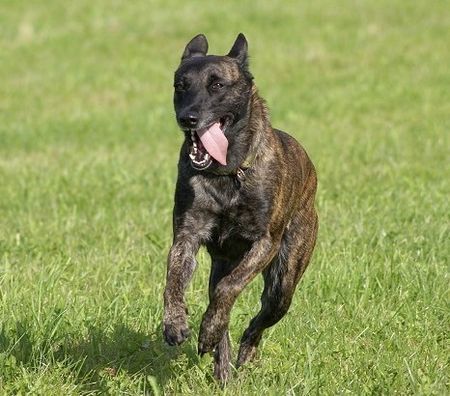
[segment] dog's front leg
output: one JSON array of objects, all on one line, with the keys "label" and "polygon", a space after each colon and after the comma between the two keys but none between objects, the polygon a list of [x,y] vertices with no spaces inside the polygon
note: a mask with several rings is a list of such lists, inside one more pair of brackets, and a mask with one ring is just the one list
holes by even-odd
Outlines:
[{"label": "dog's front leg", "polygon": [[204,314],[200,330],[199,337],[198,350],[201,355],[214,350],[222,338],[227,328],[232,307],[238,296],[245,287],[256,275],[262,271],[273,258],[278,250],[279,246],[279,239],[274,240],[271,236],[265,236],[252,244],[251,248],[236,268],[219,282],[215,290],[207,310]]},{"label": "dog's front leg", "polygon": [[184,299],[185,290],[193,274],[196,264],[195,257],[199,247],[197,242],[188,238],[179,238],[174,241],[168,257],[167,269],[166,286],[164,294],[164,313],[163,326],[164,338],[169,345],[180,345],[189,335],[189,330],[187,322],[187,308]]}]

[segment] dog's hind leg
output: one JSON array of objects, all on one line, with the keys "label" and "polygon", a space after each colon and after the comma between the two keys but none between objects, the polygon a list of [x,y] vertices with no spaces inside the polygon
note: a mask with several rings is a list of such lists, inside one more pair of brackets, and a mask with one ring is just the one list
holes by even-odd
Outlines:
[{"label": "dog's hind leg", "polygon": [[287,312],[291,304],[292,298],[297,284],[308,264],[315,244],[317,229],[317,217],[313,214],[314,223],[303,223],[302,215],[292,221],[290,227],[284,234],[279,252],[269,265],[263,272],[264,282],[264,288],[261,299],[261,308],[258,314],[252,319],[241,340],[237,363],[238,367],[253,359],[262,336],[264,330],[276,324]]},{"label": "dog's hind leg", "polygon": [[[222,338],[214,351],[214,377],[222,382],[226,382],[230,375],[231,350],[228,330],[226,330],[222,337]],[[222,278],[230,273],[234,266],[232,263],[227,260],[212,257],[212,265],[209,282],[209,296],[210,300],[213,298],[214,292],[217,285]]]}]

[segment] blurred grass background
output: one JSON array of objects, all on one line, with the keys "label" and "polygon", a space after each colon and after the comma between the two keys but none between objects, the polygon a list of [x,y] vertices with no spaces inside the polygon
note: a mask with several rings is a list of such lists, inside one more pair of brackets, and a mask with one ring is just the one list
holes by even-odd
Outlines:
[{"label": "blurred grass background", "polygon": [[[446,2],[371,1],[260,2],[100,1],[5,1],[0,4],[0,391],[5,394],[337,394],[445,394],[449,392],[449,173],[450,81],[450,10]],[[211,53],[226,54],[240,31],[249,39],[252,71],[262,96],[268,101],[274,126],[290,132],[303,143],[316,165],[319,176],[318,208],[321,224],[317,249],[287,317],[265,335],[260,360],[234,374],[234,380],[223,390],[211,379],[211,359],[196,356],[196,338],[201,316],[207,304],[208,257],[201,251],[199,268],[188,294],[193,337],[177,350],[163,345],[160,326],[166,255],[171,241],[171,215],[178,151],[182,138],[174,120],[172,106],[172,78],[185,44],[200,31],[208,36]],[[261,287],[259,279],[245,293],[234,308],[231,326],[234,349],[248,321],[256,311]]]}]

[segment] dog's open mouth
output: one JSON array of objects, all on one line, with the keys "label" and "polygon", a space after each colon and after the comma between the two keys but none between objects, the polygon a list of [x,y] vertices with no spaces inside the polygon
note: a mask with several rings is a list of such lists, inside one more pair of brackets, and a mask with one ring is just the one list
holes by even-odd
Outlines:
[{"label": "dog's open mouth", "polygon": [[216,161],[222,165],[226,165],[226,160],[228,145],[228,141],[225,136],[224,132],[230,121],[230,117],[223,117],[208,127],[201,129],[190,129],[190,147],[189,156],[193,167],[198,170],[202,170],[206,169],[211,165],[213,161]]},{"label": "dog's open mouth", "polygon": [[210,155],[206,150],[203,144],[198,137],[195,131],[191,130],[190,132],[191,144],[189,155],[192,165],[195,169],[202,170],[207,168],[212,164],[212,159]]}]

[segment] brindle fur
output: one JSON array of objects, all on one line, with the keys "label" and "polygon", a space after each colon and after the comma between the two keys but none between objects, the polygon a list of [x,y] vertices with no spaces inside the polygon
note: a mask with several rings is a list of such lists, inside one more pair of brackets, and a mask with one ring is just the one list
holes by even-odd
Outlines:
[{"label": "brindle fur", "polygon": [[[209,283],[209,305],[203,317],[199,333],[198,350],[200,354],[214,351],[214,376],[224,382],[230,375],[230,344],[228,328],[231,309],[238,296],[248,283],[259,274],[263,273],[264,283],[260,311],[250,322],[241,339],[237,365],[242,365],[253,358],[264,330],[278,322],[286,313],[291,303],[295,288],[308,264],[315,244],[318,224],[314,203],[317,182],[315,169],[305,151],[293,137],[271,127],[266,106],[258,94],[247,65],[247,41],[241,33],[227,57],[206,55],[208,45],[204,35],[197,35],[186,47],[180,66],[175,75],[176,90],[174,100],[177,119],[181,127],[185,129],[184,116],[189,112],[196,114],[199,127],[206,126],[226,114],[232,116],[232,122],[225,132],[229,143],[226,167],[215,162],[210,168],[202,171],[195,170],[190,164],[188,131],[180,153],[173,219],[174,236],[168,259],[166,286],[164,297],[165,308],[163,324],[165,341],[171,345],[178,345],[188,337],[187,310],[184,299],[184,292],[196,266],[195,257],[201,245],[205,245],[213,261]],[[245,171],[245,179],[239,181],[235,171],[250,157],[251,165]],[[211,83],[217,80],[225,83],[218,93],[210,89]]]}]

